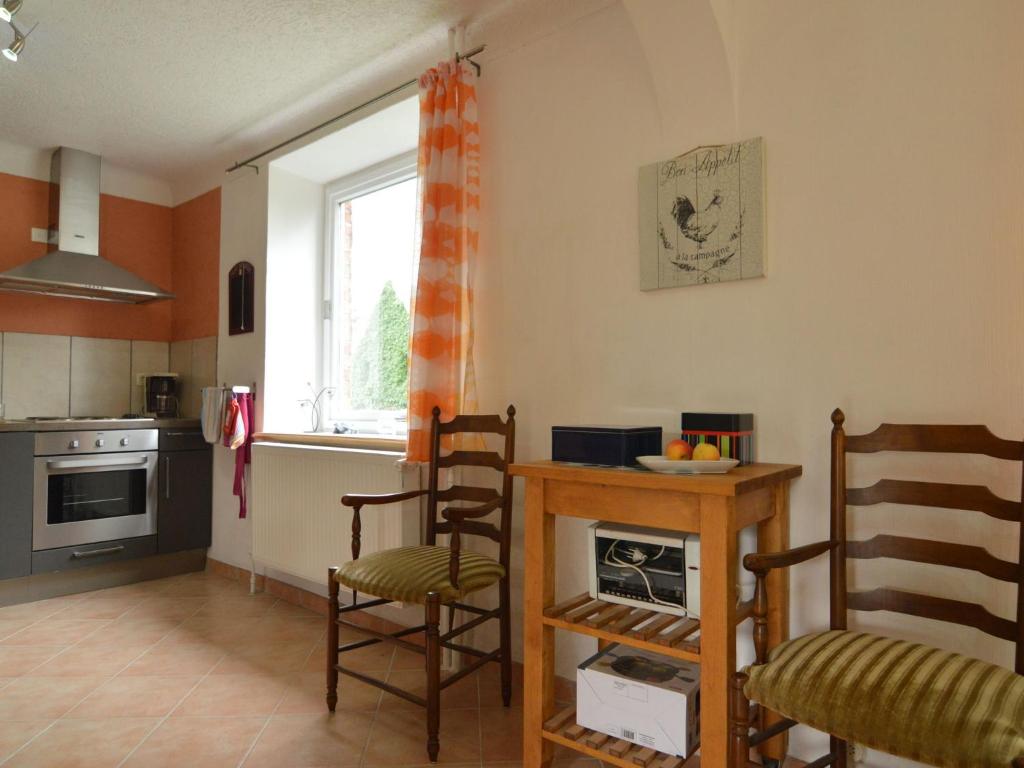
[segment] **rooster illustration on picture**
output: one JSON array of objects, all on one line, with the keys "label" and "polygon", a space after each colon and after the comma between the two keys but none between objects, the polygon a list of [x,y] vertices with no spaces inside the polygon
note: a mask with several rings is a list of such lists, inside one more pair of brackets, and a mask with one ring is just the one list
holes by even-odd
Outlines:
[{"label": "rooster illustration on picture", "polygon": [[688,196],[684,195],[678,196],[674,201],[671,212],[681,233],[687,238],[698,243],[704,243],[708,238],[719,226],[722,213],[722,205],[724,201],[720,191],[716,191],[712,199],[702,212],[697,210]]}]

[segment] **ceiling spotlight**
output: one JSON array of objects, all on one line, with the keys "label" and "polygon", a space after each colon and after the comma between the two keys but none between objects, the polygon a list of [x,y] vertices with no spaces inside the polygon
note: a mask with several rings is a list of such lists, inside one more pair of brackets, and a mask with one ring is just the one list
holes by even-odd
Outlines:
[{"label": "ceiling spotlight", "polygon": [[13,62],[17,62],[19,55],[23,49],[25,44],[25,36],[15,29],[15,38],[11,45],[2,51],[4,57]]},{"label": "ceiling spotlight", "polygon": [[21,8],[23,4],[23,0],[5,0],[0,8],[0,21],[5,22],[10,22],[14,16]]}]

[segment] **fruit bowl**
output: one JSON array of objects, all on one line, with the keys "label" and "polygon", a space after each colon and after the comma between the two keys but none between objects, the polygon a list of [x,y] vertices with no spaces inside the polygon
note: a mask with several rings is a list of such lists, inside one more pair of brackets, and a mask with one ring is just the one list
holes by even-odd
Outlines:
[{"label": "fruit bowl", "polygon": [[660,473],[673,474],[723,474],[736,467],[739,463],[738,459],[728,459],[724,458],[712,461],[678,460],[667,459],[663,456],[637,456],[637,461],[649,470]]}]

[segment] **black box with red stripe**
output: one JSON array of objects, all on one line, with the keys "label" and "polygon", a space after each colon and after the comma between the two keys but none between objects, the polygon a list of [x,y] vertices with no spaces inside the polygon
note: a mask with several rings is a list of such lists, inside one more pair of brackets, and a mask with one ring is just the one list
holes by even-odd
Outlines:
[{"label": "black box with red stripe", "polygon": [[753,440],[753,429],[754,415],[749,413],[698,413],[682,412],[681,417],[681,438],[693,446],[703,443],[715,444],[723,458],[738,459],[742,465],[753,463],[754,459]]}]

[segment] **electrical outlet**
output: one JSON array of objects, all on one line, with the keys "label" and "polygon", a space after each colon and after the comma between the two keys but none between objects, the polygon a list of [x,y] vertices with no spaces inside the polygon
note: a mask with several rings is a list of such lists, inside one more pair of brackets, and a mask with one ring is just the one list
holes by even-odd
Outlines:
[{"label": "electrical outlet", "polygon": [[31,230],[31,242],[53,244],[57,242],[56,233],[47,229],[37,228],[32,227]]},{"label": "electrical outlet", "polygon": [[847,742],[846,746],[847,756],[847,765],[854,765],[863,763],[865,758],[865,748],[863,745],[853,742]]}]

